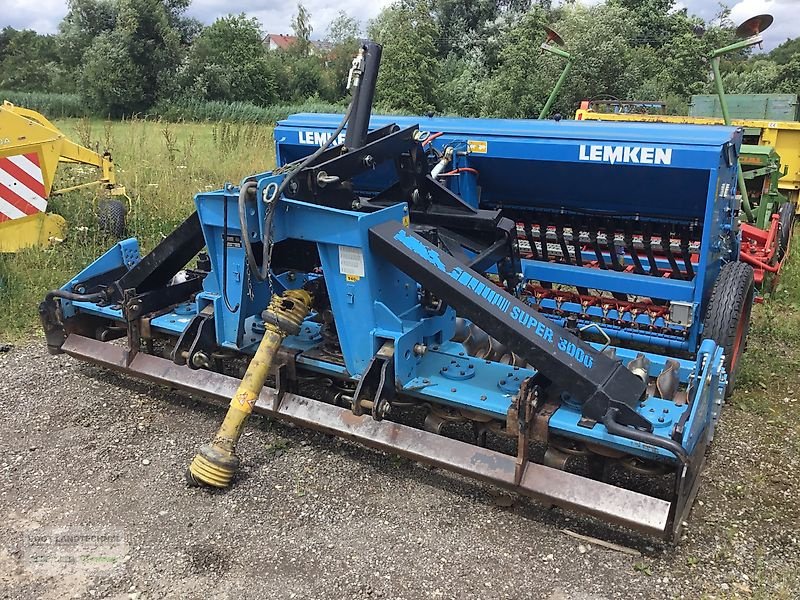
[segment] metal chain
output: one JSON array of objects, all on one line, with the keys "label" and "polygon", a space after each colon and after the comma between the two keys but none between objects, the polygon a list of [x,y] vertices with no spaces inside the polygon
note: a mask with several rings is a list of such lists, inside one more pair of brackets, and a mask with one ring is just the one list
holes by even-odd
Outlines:
[{"label": "metal chain", "polygon": [[251,272],[249,266],[246,270],[246,274],[247,292],[248,297],[252,302],[254,299],[254,293],[252,283]]},{"label": "metal chain", "polygon": [[[271,272],[272,255],[274,246],[274,238],[271,231],[265,231],[267,247],[267,281],[269,289],[269,298],[271,299],[275,293],[273,287],[273,278]],[[267,214],[272,211],[276,210],[279,199],[277,194],[278,189],[277,186],[272,197],[267,200],[267,209],[265,213],[265,226],[268,221]],[[270,189],[269,185],[264,191],[265,193]],[[274,223],[274,215],[270,222]]]}]

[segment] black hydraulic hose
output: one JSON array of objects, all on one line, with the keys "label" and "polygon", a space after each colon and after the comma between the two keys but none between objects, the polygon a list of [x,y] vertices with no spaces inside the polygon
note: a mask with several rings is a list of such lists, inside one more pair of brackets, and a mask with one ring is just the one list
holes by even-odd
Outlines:
[{"label": "black hydraulic hose", "polygon": [[645,274],[640,258],[634,244],[632,228],[630,224],[626,222],[624,229],[624,239],[626,248],[630,254],[634,265],[634,271],[638,274]]},{"label": "black hydraulic hose", "polygon": [[250,239],[246,215],[246,200],[249,193],[256,190],[258,185],[256,181],[248,181],[241,186],[238,199],[238,213],[239,217],[242,242],[250,271],[258,278],[260,271],[254,256]]},{"label": "black hydraulic hose", "polygon": [[673,440],[661,437],[649,432],[622,425],[616,421],[616,417],[619,412],[617,408],[611,407],[607,411],[603,419],[604,424],[609,433],[664,449],[674,454],[683,465],[689,464],[689,457],[685,449],[679,444]]},{"label": "black hydraulic hose", "polygon": [[382,51],[382,46],[373,42],[369,41],[362,45],[361,52],[364,62],[363,70],[353,95],[353,107],[352,119],[345,138],[345,145],[349,148],[359,148],[365,145],[376,87]]},{"label": "black hydraulic hose", "polygon": [[60,298],[64,300],[69,300],[73,302],[97,302],[100,300],[105,300],[106,296],[105,292],[95,292],[91,294],[77,294],[63,290],[50,290],[44,298],[45,303],[53,302],[53,298]]},{"label": "black hydraulic hose", "polygon": [[231,305],[228,297],[227,284],[228,262],[228,200],[227,196],[223,200],[223,222],[222,245],[223,262],[222,285],[222,293],[224,302],[227,309],[230,313],[236,313],[240,305],[238,302],[235,307]]},{"label": "black hydraulic hose", "polygon": [[238,208],[243,245],[250,270],[258,281],[265,281],[269,278],[270,262],[270,242],[272,227],[276,205],[289,184],[297,175],[301,171],[326,151],[339,136],[350,118],[353,102],[351,101],[339,126],[320,148],[300,162],[287,165],[292,168],[280,184],[270,200],[264,224],[264,233],[262,263],[260,269],[253,253],[247,226],[245,202],[250,191],[257,189],[257,182],[253,181],[246,182],[240,189],[238,204]]},{"label": "black hydraulic hose", "polygon": [[72,301],[95,302],[105,298],[105,292],[97,292],[89,294],[82,294],[74,293],[58,289],[47,292],[45,299],[46,302],[50,302],[56,297],[63,299]]},{"label": "black hydraulic hose", "polygon": [[652,233],[650,225],[646,224],[645,223],[642,237],[642,241],[649,266],[649,273],[651,276],[660,277],[661,273],[655,258],[652,246]]}]

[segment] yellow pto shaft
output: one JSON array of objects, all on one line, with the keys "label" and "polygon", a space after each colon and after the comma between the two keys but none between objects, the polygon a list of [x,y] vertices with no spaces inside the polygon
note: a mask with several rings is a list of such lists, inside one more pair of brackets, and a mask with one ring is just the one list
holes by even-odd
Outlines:
[{"label": "yellow pto shaft", "polygon": [[240,460],[235,451],[245,425],[270,371],[273,360],[286,336],[297,334],[303,321],[308,314],[312,303],[312,296],[304,290],[289,290],[280,296],[273,295],[269,306],[264,313],[265,333],[231,402],[225,417],[213,441],[201,447],[189,467],[187,475],[191,482],[218,488],[228,487],[240,464]]}]

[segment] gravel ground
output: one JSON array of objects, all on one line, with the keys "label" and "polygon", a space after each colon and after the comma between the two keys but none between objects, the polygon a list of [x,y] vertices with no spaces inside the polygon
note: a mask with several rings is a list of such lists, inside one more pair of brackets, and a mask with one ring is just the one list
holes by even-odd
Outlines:
[{"label": "gravel ground", "polygon": [[[182,476],[198,445],[211,439],[223,411],[189,397],[91,367],[64,356],[50,357],[39,339],[0,353],[0,514],[0,597],[5,598],[394,598],[531,598],[551,600],[737,597],[800,598],[800,495],[797,426],[800,406],[790,389],[774,401],[786,409],[781,418],[761,417],[727,405],[684,541],[677,548],[623,534],[522,498],[505,508],[489,486],[307,431],[255,417],[240,446],[244,469],[231,491],[214,493],[187,487]],[[102,561],[65,562],[81,554],[74,546],[46,544],[56,532],[107,534]],[[564,534],[563,529],[616,540],[643,553],[639,558],[586,543]]]}]

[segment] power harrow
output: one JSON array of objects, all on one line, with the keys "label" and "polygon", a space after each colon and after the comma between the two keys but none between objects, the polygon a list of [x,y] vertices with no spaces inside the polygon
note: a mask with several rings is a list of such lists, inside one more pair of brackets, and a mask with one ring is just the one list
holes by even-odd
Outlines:
[{"label": "power harrow", "polygon": [[345,115],[294,115],[275,128],[278,168],[194,197],[196,212],[143,258],[135,238],[120,242],[58,290],[49,293],[39,308],[49,349],[178,389],[231,402],[224,421],[211,442],[200,449],[188,468],[189,482],[219,488],[231,485],[240,462],[237,444],[249,415],[254,411],[464,474],[505,489],[650,534],[675,539],[690,510],[709,443],[745,344],[753,293],[753,269],[740,261],[735,192],[741,130],[731,127],[687,128],[657,125],[382,117],[370,115],[382,48],[366,42],[351,70],[353,98]]}]

